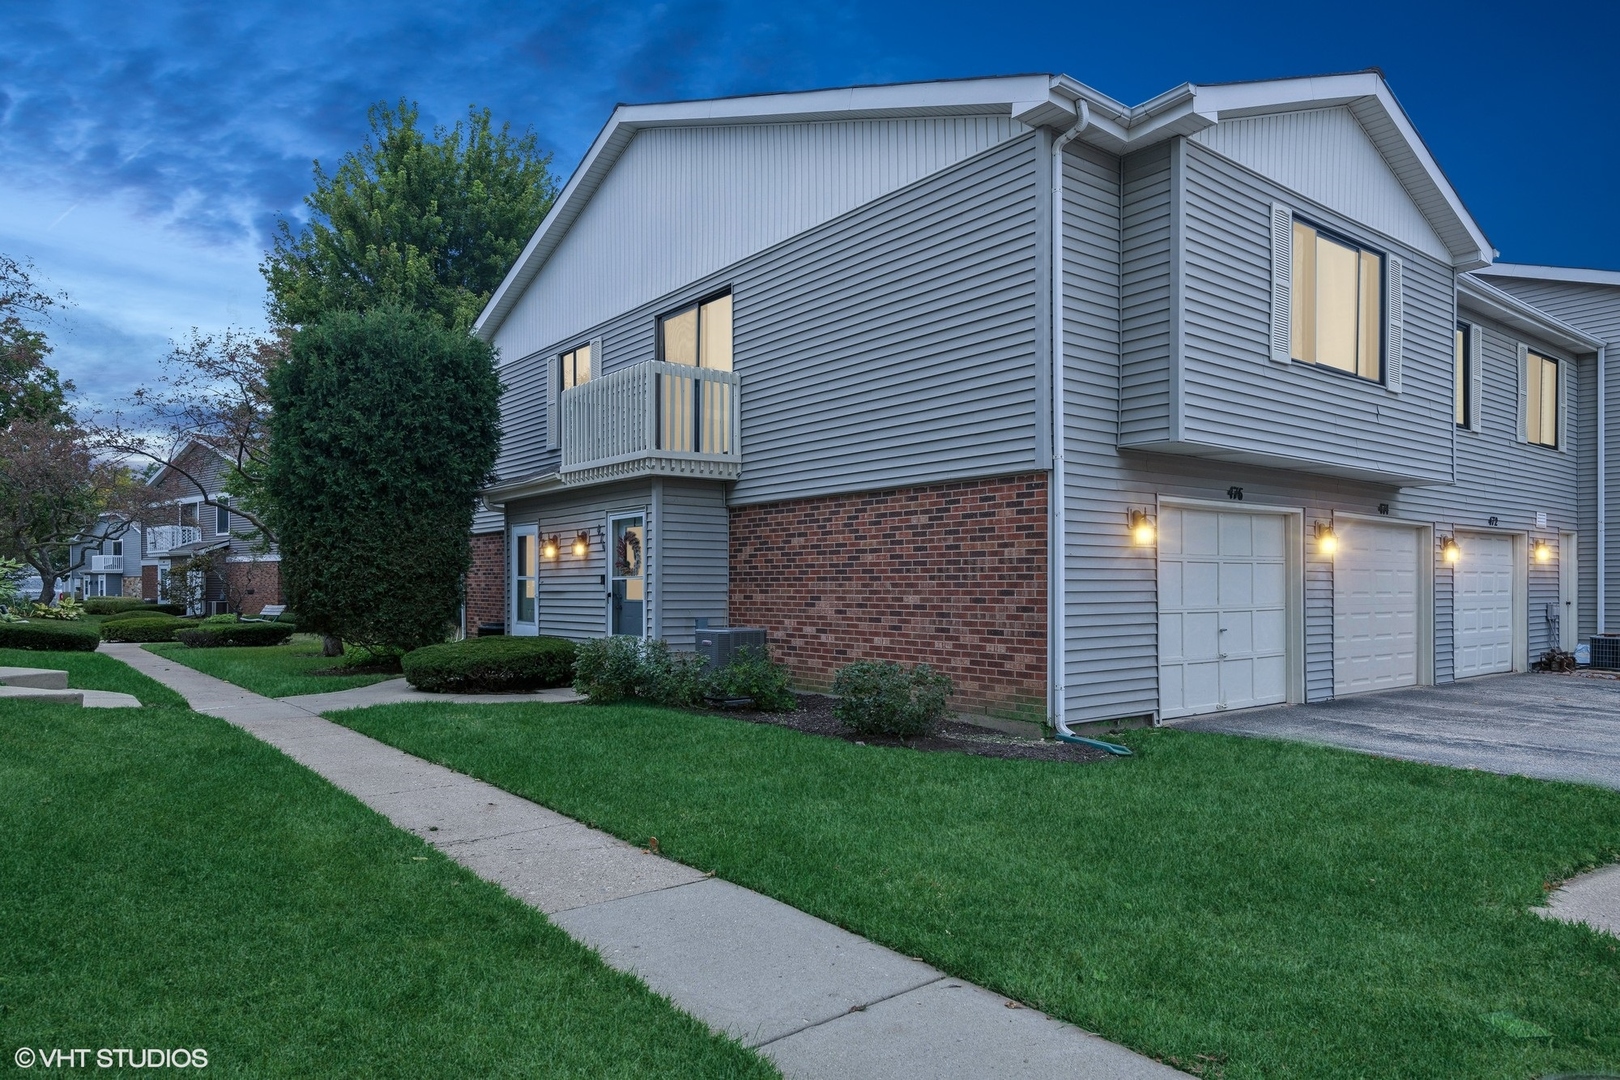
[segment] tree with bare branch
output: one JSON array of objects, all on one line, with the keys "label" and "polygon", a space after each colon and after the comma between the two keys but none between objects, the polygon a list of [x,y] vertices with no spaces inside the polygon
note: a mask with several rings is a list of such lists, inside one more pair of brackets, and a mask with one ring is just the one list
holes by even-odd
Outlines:
[{"label": "tree with bare branch", "polygon": [[96,431],[97,444],[130,460],[162,466],[194,488],[206,506],[215,506],[214,494],[187,459],[186,449],[198,442],[219,453],[231,463],[225,487],[232,519],[243,519],[252,526],[246,533],[266,547],[275,542],[263,485],[264,467],[268,459],[270,405],[266,385],[266,374],[285,352],[285,335],[260,336],[235,328],[207,335],[194,328],[187,339],[173,343],[156,383],[137,389],[129,410]]}]

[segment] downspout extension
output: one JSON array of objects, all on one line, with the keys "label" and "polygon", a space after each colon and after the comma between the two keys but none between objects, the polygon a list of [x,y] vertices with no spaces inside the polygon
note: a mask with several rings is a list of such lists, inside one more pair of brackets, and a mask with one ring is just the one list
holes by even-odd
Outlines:
[{"label": "downspout extension", "polygon": [[1051,488],[1049,492],[1048,616],[1050,715],[1059,738],[1074,738],[1065,721],[1066,611],[1066,537],[1065,396],[1064,299],[1064,193],[1063,152],[1066,146],[1082,133],[1090,123],[1090,111],[1086,100],[1078,99],[1076,122],[1053,141],[1051,156],[1051,279],[1050,328],[1052,453]]}]

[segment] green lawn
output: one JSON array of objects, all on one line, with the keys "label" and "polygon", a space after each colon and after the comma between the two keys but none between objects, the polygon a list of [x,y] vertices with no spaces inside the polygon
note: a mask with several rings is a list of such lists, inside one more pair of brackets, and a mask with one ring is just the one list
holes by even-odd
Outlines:
[{"label": "green lawn", "polygon": [[69,688],[106,690],[132,694],[145,705],[172,706],[184,707],[185,701],[179,694],[108,655],[94,652],[67,652],[0,649],[0,667],[35,667],[68,671]]},{"label": "green lawn", "polygon": [[295,635],[287,644],[279,646],[193,649],[177,642],[144,646],[149,650],[171,660],[265,696],[276,698],[296,695],[335,692],[401,677],[397,674],[316,675],[309,672],[334,669],[343,663],[343,657],[322,657],[320,639],[314,635]]},{"label": "green lawn", "polygon": [[675,1010],[629,977],[613,972],[534,911],[462,869],[274,750],[220,721],[177,708],[102,710],[35,704],[0,709],[0,1040],[8,1066],[14,1047],[204,1048],[210,1076],[767,1077],[777,1075],[765,1061]]},{"label": "green lawn", "polygon": [[[641,707],[430,705],[386,706],[337,714],[338,722],[639,842],[655,834],[667,855],[769,895],[1152,1055],[1226,1078],[1512,1078],[1620,1066],[1620,956],[1614,939],[1529,914],[1547,882],[1620,856],[1620,792],[1418,765],[1303,745],[1161,730],[1122,735],[1138,756],[1094,765],[1010,761],[859,746],[738,721]],[[1504,1013],[1546,1029],[1551,1037],[1514,1038],[1484,1018]]]}]

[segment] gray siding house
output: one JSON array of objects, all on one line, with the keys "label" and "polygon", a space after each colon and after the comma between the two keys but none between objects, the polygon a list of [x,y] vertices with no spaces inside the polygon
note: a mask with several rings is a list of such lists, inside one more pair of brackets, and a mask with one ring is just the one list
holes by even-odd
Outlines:
[{"label": "gray siding house", "polygon": [[700,624],[761,625],[805,685],[825,685],[838,666],[863,657],[932,663],[953,675],[962,707],[1076,724],[1145,716],[1157,719],[1513,671],[1601,626],[1600,367],[1606,332],[1486,274],[1495,253],[1377,73],[1179,88],[1131,108],[1065,76],[1035,75],[617,108],[475,327],[502,357],[504,446],[475,531],[489,592],[470,590],[468,622],[503,622],[511,633],[652,635],[689,647]]}]

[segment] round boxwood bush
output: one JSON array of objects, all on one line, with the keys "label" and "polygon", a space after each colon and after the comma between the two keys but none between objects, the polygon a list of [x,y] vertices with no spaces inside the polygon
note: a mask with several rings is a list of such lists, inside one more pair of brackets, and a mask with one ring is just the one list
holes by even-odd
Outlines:
[{"label": "round boxwood bush", "polygon": [[109,620],[102,623],[100,634],[102,640],[110,642],[141,643],[173,641],[175,632],[196,627],[197,622],[170,616],[151,616],[144,618]]},{"label": "round boxwood bush", "polygon": [[87,614],[96,615],[110,615],[141,608],[147,605],[140,597],[118,597],[93,597],[85,599],[83,606]]},{"label": "round boxwood bush", "polygon": [[408,684],[419,690],[433,693],[512,692],[566,686],[573,680],[575,643],[551,637],[486,637],[424,647],[408,652],[401,661]]},{"label": "round boxwood bush", "polygon": [[180,629],[174,632],[174,638],[192,648],[272,646],[282,644],[290,638],[295,629],[292,625],[257,622],[232,622],[226,623],[204,624],[191,629]]},{"label": "round boxwood bush", "polygon": [[835,716],[858,734],[873,736],[886,735],[904,738],[928,734],[939,719],[943,718],[953,686],[949,678],[923,664],[908,671],[893,662],[858,661],[839,670],[834,678],[833,691],[839,698],[834,707]]},{"label": "round boxwood bush", "polygon": [[94,651],[102,640],[94,627],[63,621],[0,622],[0,648],[46,651]]}]

